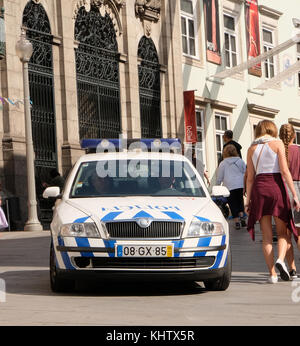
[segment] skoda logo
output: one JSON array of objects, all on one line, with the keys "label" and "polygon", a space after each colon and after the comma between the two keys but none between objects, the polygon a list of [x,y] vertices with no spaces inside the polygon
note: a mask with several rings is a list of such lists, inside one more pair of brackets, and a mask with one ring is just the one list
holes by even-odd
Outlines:
[{"label": "skoda logo", "polygon": [[137,224],[142,228],[148,228],[150,225],[152,221],[151,219],[142,218],[137,220],[136,219]]}]

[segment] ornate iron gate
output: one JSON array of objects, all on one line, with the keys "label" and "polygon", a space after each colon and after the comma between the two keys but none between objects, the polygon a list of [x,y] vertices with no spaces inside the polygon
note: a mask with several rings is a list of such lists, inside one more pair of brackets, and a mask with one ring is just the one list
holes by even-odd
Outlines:
[{"label": "ornate iron gate", "polygon": [[139,44],[138,51],[138,56],[141,60],[141,62],[138,70],[139,76],[140,103],[141,121],[141,132],[143,138],[158,138],[162,136],[161,121],[161,110],[160,77],[160,68],[159,61],[156,49],[152,39],[143,36]]},{"label": "ornate iron gate", "polygon": [[87,12],[84,7],[80,8],[76,19],[75,30],[75,39],[80,42],[76,52],[77,90],[78,94],[79,124],[80,138],[117,138],[121,132],[119,69],[119,59],[118,48],[114,26],[110,17],[107,13],[103,17],[96,6],[91,6],[91,10]]},{"label": "ornate iron gate", "polygon": [[50,178],[49,175],[50,170],[57,167],[56,123],[55,119],[53,63],[52,50],[53,37],[51,33],[50,25],[48,17],[42,5],[31,1],[26,6],[23,13],[23,26],[27,28],[26,33],[33,46],[33,54],[29,64],[29,72],[30,94],[32,105],[31,111],[33,143],[35,154],[35,164],[36,176],[37,196],[40,208],[40,214],[41,222],[45,225],[51,220],[52,214],[52,205],[41,197],[43,188],[41,182],[48,182]]}]

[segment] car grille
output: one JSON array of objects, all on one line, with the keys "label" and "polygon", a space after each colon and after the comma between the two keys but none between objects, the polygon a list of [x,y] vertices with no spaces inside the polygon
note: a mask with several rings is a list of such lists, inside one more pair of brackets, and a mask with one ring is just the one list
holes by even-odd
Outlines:
[{"label": "car grille", "polygon": [[148,228],[144,228],[140,227],[135,221],[125,221],[121,222],[110,222],[106,223],[106,228],[108,232],[111,239],[129,238],[133,238],[137,239],[142,238],[142,239],[149,238],[167,238],[169,239],[180,238],[183,228],[184,224],[183,222],[165,221],[152,221]]},{"label": "car grille", "polygon": [[[152,269],[190,269],[210,267],[214,264],[215,260],[215,256],[202,256],[200,257],[190,257],[186,258],[182,257],[174,258],[111,258],[94,257],[90,258],[75,257],[74,260],[76,265],[80,268],[84,268],[89,266],[91,268],[106,268],[115,269],[119,268],[126,269],[143,269],[147,270]],[[82,262],[83,258],[85,262],[85,266]]]}]

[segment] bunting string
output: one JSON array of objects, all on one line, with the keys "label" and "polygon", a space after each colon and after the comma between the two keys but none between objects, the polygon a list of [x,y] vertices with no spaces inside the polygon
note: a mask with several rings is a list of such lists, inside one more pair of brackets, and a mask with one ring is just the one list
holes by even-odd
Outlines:
[{"label": "bunting string", "polygon": [[[7,98],[0,96],[0,109],[2,109],[5,104],[8,104],[14,106],[18,108],[20,108],[20,105],[24,105],[24,100],[18,99],[13,99]],[[31,105],[33,104],[31,100],[29,100]]]}]

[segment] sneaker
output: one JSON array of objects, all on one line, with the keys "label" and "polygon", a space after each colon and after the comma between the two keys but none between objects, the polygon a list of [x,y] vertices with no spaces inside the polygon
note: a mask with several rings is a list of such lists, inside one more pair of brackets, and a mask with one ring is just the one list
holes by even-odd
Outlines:
[{"label": "sneaker", "polygon": [[235,224],[235,228],[236,230],[240,230],[241,229],[241,225],[240,222],[236,222]]},{"label": "sneaker", "polygon": [[241,225],[242,227],[246,227],[247,225],[246,220],[243,218],[240,219]]},{"label": "sneaker", "polygon": [[284,262],[281,260],[279,259],[277,260],[275,265],[278,270],[279,270],[281,279],[284,281],[288,281],[290,280],[290,276],[286,266]]},{"label": "sneaker", "polygon": [[277,283],[278,281],[278,277],[276,276],[270,276],[267,281],[268,283],[273,284]]},{"label": "sneaker", "polygon": [[291,281],[292,280],[294,280],[298,278],[298,276],[296,272],[296,270],[291,270],[289,273]]}]

